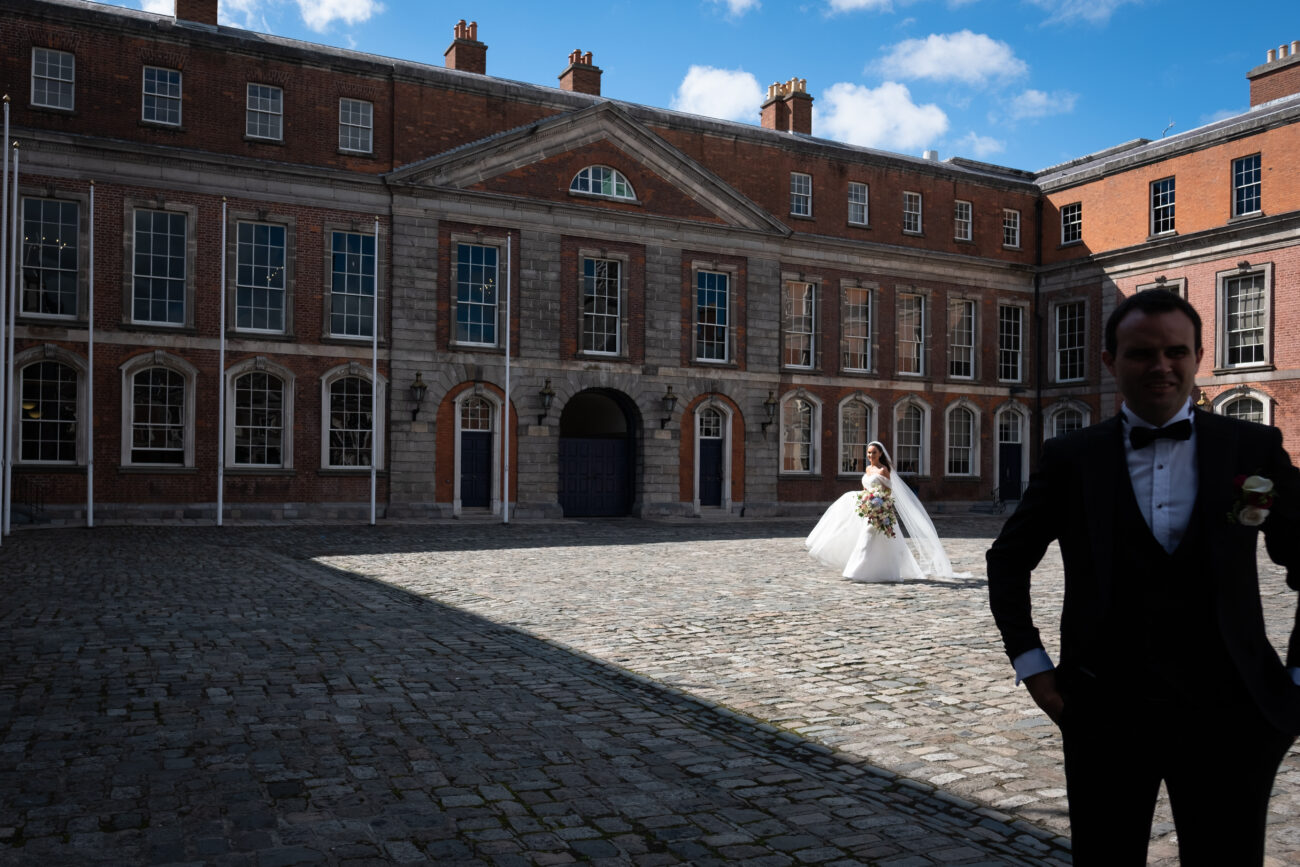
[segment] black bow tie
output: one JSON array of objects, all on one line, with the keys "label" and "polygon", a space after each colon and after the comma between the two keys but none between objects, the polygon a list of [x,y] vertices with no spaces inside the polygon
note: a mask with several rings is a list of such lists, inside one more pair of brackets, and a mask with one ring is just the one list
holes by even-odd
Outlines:
[{"label": "black bow tie", "polygon": [[1133,449],[1143,449],[1157,439],[1165,438],[1184,441],[1190,438],[1192,431],[1192,422],[1188,419],[1184,419],[1161,428],[1154,428],[1134,426],[1130,431],[1130,439]]}]

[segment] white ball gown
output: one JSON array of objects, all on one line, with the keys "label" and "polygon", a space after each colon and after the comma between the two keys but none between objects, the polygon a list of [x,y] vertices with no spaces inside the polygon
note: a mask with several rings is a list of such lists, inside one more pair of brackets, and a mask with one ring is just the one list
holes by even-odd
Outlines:
[{"label": "white ball gown", "polygon": [[933,577],[968,577],[970,573],[954,573],[930,519],[905,483],[900,480],[896,486],[886,475],[869,473],[862,476],[863,490],[878,486],[892,491],[900,520],[892,537],[874,527],[857,513],[859,491],[847,491],[829,507],[804,542],[811,556],[831,567],[840,570],[843,577],[857,582],[884,583]]}]

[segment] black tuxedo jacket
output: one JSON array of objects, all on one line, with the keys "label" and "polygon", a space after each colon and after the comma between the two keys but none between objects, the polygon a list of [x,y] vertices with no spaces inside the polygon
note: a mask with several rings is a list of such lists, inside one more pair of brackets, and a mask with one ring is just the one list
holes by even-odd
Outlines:
[{"label": "black tuxedo jacket", "polygon": [[[1123,654],[1123,648],[1109,648],[1102,624],[1114,597],[1111,570],[1115,561],[1113,509],[1120,496],[1130,496],[1120,415],[1111,419],[1045,443],[1040,462],[1019,506],[986,555],[991,609],[1010,658],[1043,646],[1031,615],[1030,576],[1052,541],[1059,541],[1065,572],[1065,595],[1061,619],[1060,666],[1090,669],[1090,661]],[[1238,674],[1261,710],[1279,730],[1300,734],[1300,686],[1295,686],[1265,632],[1256,565],[1259,530],[1263,531],[1270,558],[1286,568],[1289,587],[1300,591],[1300,473],[1292,464],[1276,428],[1195,411],[1199,526],[1193,529],[1206,533],[1213,562],[1205,565],[1213,581],[1218,628]],[[1257,474],[1275,482],[1274,506],[1262,527],[1244,527],[1228,518],[1241,492],[1236,477]],[[1300,667],[1300,626],[1298,622],[1290,637],[1286,664]]]}]

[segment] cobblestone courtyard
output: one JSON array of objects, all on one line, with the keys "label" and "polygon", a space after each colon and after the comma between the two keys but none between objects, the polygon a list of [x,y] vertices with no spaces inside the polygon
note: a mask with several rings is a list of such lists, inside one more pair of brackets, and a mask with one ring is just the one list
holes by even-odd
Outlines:
[{"label": "cobblestone courtyard", "polygon": [[[0,864],[239,864],[378,863],[510,864],[1037,864],[1069,862],[1057,732],[1013,683],[986,607],[983,555],[1000,519],[937,516],[956,569],[974,573],[962,581],[869,586],[845,582],[807,558],[800,542],[809,522],[456,522],[383,526],[179,527],[26,530],[5,539],[0,558]],[[1300,864],[1300,755],[1292,751],[1278,780],[1269,839],[1270,864]],[[1265,603],[1276,642],[1286,633],[1295,605],[1278,569],[1265,565]],[[1036,604],[1046,613],[1059,604],[1059,559],[1049,559],[1037,578]],[[1176,864],[1174,841],[1162,806],[1150,863]]]}]

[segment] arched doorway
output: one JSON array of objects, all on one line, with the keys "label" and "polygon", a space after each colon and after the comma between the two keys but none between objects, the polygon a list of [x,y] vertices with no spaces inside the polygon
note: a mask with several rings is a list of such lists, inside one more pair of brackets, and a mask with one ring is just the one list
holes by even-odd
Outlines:
[{"label": "arched doorway", "polygon": [[560,422],[558,498],[565,517],[598,516],[621,516],[629,513],[633,502],[636,418],[634,407],[624,394],[607,390],[589,390],[577,394],[566,403]]}]

